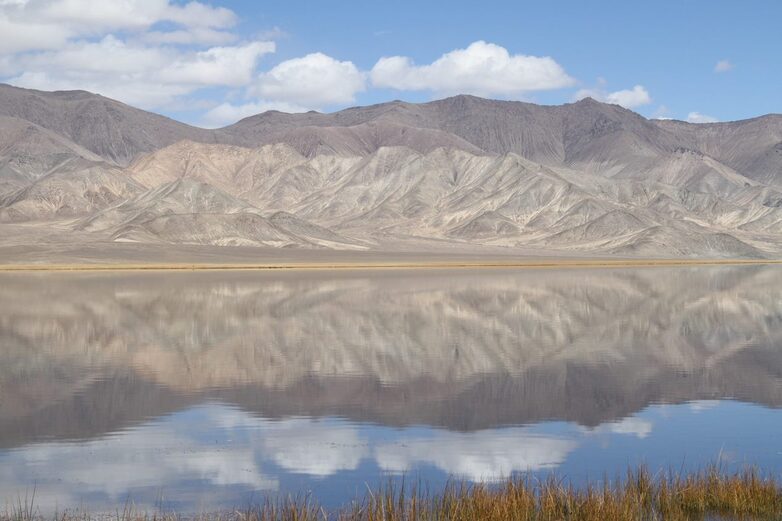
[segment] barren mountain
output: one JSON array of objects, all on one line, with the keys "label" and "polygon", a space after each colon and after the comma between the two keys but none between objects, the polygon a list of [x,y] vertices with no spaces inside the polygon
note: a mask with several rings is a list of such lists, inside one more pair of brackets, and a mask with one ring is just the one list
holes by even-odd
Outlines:
[{"label": "barren mountain", "polygon": [[323,127],[352,128],[372,121],[421,129],[434,129],[455,135],[487,153],[496,154],[515,153],[548,166],[565,165],[611,175],[623,169],[652,164],[661,157],[685,148],[696,151],[725,164],[745,176],[769,184],[782,183],[782,115],[771,115],[744,121],[708,124],[693,124],[675,121],[650,120],[619,106],[600,103],[590,98],[560,106],[542,106],[523,102],[490,100],[469,96],[458,96],[423,104],[414,104],[397,101],[368,107],[357,107],[330,114],[313,113],[291,114],[272,112],[252,116],[223,129],[238,143],[253,146],[265,141],[266,136],[281,129]]},{"label": "barren mountain", "polygon": [[678,121],[656,121],[657,125],[674,134],[691,148],[702,152],[759,182],[782,187],[782,115],[775,114],[742,121],[727,123],[695,124]]},{"label": "barren mountain", "polygon": [[[23,223],[22,231],[52,227],[78,232],[79,240],[350,249],[369,248],[384,250],[450,244],[478,252],[487,245],[522,254],[526,250],[647,256],[758,257],[782,254],[782,115],[737,122],[698,125],[672,121],[652,121],[624,108],[587,99],[558,107],[460,96],[422,104],[394,102],[326,114],[265,112],[214,132],[198,129],[85,92],[43,92],[0,86],[0,140],[0,222]],[[19,233],[19,228],[6,228],[6,234]]]},{"label": "barren mountain", "polygon": [[158,184],[175,179],[191,179],[214,186],[264,212],[285,211],[318,225],[384,248],[397,241],[417,237],[473,244],[489,244],[514,248],[526,246],[640,255],[760,256],[769,251],[766,235],[778,233],[782,210],[759,202],[770,193],[770,189],[749,183],[726,166],[715,172],[707,166],[701,175],[702,159],[674,158],[673,162],[696,162],[695,173],[684,177],[681,187],[655,178],[663,169],[650,173],[648,181],[615,178],[611,180],[595,174],[544,166],[517,155],[476,155],[459,149],[439,148],[424,154],[406,147],[382,147],[367,156],[319,155],[308,159],[286,144],[267,145],[258,149],[182,142],[140,159],[128,169],[130,177],[154,190]]},{"label": "barren mountain", "polygon": [[260,215],[258,209],[210,185],[187,179],[178,179],[171,182],[160,185],[120,204],[106,209],[76,223],[75,227],[80,230],[101,231],[108,232],[113,240],[143,242],[163,241],[218,245],[246,245],[282,247],[297,246],[354,248],[358,243],[318,226],[279,212],[267,219]]},{"label": "barren mountain", "polygon": [[63,137],[38,125],[22,119],[0,116],[0,196],[23,187],[60,166],[76,158],[100,161],[98,156]]},{"label": "barren mountain", "polygon": [[19,88],[0,84],[0,115],[23,119],[59,134],[108,161],[122,165],[126,164],[140,153],[147,152],[183,139],[191,139],[210,142],[220,140],[218,132],[196,128],[153,113],[147,112],[101,96],[83,91],[68,91],[48,92]]}]

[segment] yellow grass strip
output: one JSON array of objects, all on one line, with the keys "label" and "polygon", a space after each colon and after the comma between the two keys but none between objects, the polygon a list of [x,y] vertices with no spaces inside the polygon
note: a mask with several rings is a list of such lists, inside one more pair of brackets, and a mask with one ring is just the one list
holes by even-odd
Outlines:
[{"label": "yellow grass strip", "polygon": [[624,260],[559,259],[555,260],[461,261],[381,262],[306,262],[238,263],[132,263],[76,264],[8,264],[0,265],[0,272],[43,271],[143,271],[256,270],[354,270],[377,269],[446,269],[469,268],[525,268],[529,269],[552,268],[611,268],[644,267],[713,266],[748,265],[771,265],[782,264],[782,260],[728,259],[638,259]]}]

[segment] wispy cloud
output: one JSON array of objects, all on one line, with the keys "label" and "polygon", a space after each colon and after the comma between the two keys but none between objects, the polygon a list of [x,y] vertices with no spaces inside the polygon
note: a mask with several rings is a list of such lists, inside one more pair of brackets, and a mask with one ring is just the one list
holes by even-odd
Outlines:
[{"label": "wispy cloud", "polygon": [[727,59],[724,59],[717,62],[714,67],[714,72],[719,73],[724,73],[731,70],[736,66],[732,62]]}]

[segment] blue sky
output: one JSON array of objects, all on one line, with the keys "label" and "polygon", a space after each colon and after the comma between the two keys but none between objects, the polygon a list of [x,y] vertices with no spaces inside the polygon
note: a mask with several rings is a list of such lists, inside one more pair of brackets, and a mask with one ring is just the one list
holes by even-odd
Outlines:
[{"label": "blue sky", "polygon": [[668,117],[700,121],[740,119],[780,111],[782,2],[769,0],[748,2],[709,1],[603,2],[421,1],[372,2],[368,1],[212,0],[199,3],[170,0],[127,0],[118,3],[93,0],[0,0],[0,79],[16,85],[47,90],[83,88],[195,124],[215,127],[266,109],[333,111],[344,107],[398,99],[424,101],[463,92],[489,97],[559,105],[587,95],[626,106],[648,117]]}]

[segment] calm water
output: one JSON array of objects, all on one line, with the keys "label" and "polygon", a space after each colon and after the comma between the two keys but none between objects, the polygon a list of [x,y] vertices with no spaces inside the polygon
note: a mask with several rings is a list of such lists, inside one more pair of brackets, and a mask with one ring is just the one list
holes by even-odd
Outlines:
[{"label": "calm water", "polygon": [[436,486],[450,477],[475,481],[494,481],[515,473],[558,474],[576,482],[620,474],[631,464],[645,463],[652,468],[692,469],[719,460],[727,469],[755,463],[768,473],[782,473],[782,269],[772,267],[593,270],[328,272],[306,273],[11,274],[0,276],[0,502],[12,503],[34,489],[42,512],[84,507],[92,512],[112,510],[130,500],[141,508],[197,512],[244,506],[267,495],[311,492],[328,505],[342,504],[389,479],[422,479]]}]

